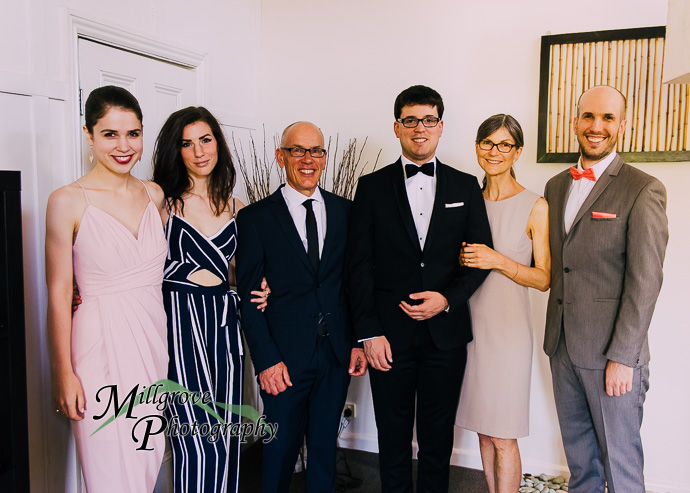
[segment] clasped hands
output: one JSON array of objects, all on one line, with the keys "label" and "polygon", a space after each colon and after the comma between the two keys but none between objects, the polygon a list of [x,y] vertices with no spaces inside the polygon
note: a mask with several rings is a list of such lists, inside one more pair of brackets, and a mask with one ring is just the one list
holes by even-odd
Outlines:
[{"label": "clasped hands", "polygon": [[441,294],[434,291],[422,291],[424,292],[413,293],[408,296],[413,300],[423,300],[421,304],[411,305],[405,301],[401,301],[399,306],[407,316],[418,321],[427,320],[440,313],[448,308],[448,300]]},{"label": "clasped hands", "polygon": [[[420,321],[429,319],[447,309],[449,305],[447,300],[442,294],[432,291],[426,291],[422,292],[409,294],[410,299],[415,300],[424,300],[419,305],[411,305],[405,301],[401,301],[399,306],[406,315],[415,320]],[[387,371],[391,369],[391,363],[393,362],[390,344],[384,335],[363,341],[364,353],[369,364],[373,368],[380,371]]]}]

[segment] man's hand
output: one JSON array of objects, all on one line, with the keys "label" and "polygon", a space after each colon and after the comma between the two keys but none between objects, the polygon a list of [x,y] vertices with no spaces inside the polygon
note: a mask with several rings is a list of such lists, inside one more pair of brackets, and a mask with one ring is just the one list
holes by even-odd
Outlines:
[{"label": "man's hand", "polygon": [[608,396],[621,396],[632,390],[632,385],[634,372],[634,368],[622,364],[614,361],[609,360],[606,367],[605,374],[605,378],[606,392]]},{"label": "man's hand", "polygon": [[393,362],[391,349],[390,345],[385,336],[380,336],[375,338],[363,341],[364,353],[368,362],[374,369],[382,371],[387,371],[391,369],[390,363]]},{"label": "man's hand", "polygon": [[264,370],[259,374],[259,378],[261,389],[270,394],[277,395],[285,390],[292,385],[286,365],[282,361],[277,364]]},{"label": "man's hand", "polygon": [[437,292],[429,291],[423,291],[425,292],[413,293],[408,296],[414,300],[420,299],[424,300],[420,305],[411,305],[402,300],[399,305],[406,315],[415,320],[420,321],[429,319],[445,310],[448,306],[447,300],[444,296]]},{"label": "man's hand", "polygon": [[363,348],[353,348],[351,352],[351,356],[349,370],[349,374],[356,377],[365,375],[367,367],[367,362]]}]

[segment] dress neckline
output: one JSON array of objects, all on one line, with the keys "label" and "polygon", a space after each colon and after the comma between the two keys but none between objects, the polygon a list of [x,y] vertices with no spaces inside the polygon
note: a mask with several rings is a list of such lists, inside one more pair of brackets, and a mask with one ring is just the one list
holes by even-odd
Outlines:
[{"label": "dress neckline", "polygon": [[171,219],[173,217],[177,218],[182,221],[186,224],[201,236],[208,241],[211,241],[216,238],[225,231],[230,224],[235,221],[235,217],[233,217],[220,228],[217,232],[210,236],[208,236],[203,233],[190,222],[175,213],[170,214]]},{"label": "dress neckline", "polygon": [[90,209],[94,209],[105,215],[107,217],[126,233],[131,239],[138,243],[141,237],[141,232],[145,217],[151,205],[155,204],[151,201],[149,201],[140,218],[136,234],[131,231],[120,221],[111,214],[100,208],[89,203],[87,206],[80,222],[80,226],[75,239],[74,244],[76,244],[82,229],[83,219],[84,217]]},{"label": "dress neckline", "polygon": [[517,197],[529,189],[523,187],[523,190],[509,197],[499,200],[491,200],[483,197],[486,204],[487,203],[500,203],[508,201],[516,197]]}]

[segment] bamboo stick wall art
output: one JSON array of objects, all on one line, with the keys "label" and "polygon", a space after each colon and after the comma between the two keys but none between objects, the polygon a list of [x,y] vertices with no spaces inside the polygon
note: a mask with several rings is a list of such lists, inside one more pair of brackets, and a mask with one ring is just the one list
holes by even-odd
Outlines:
[{"label": "bamboo stick wall art", "polygon": [[627,161],[690,161],[690,134],[688,130],[690,115],[690,84],[663,84],[665,27],[658,27],[550,36],[542,37],[538,154],[539,162],[571,162],[577,160],[578,144],[572,128],[572,122],[577,113],[577,100],[584,91],[595,85],[609,84],[619,90],[627,97],[626,132],[619,140],[617,150]]}]

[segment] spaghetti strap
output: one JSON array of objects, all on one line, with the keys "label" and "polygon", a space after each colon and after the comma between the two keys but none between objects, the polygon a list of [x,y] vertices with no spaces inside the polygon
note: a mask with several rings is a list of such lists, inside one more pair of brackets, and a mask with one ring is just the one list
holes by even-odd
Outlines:
[{"label": "spaghetti strap", "polygon": [[149,191],[147,186],[146,185],[142,180],[137,177],[134,178],[136,178],[141,182],[145,189],[148,196],[150,202],[153,202]]},{"label": "spaghetti strap", "polygon": [[235,201],[234,197],[231,196],[232,206],[232,216],[234,219],[235,215]]},{"label": "spaghetti strap", "polygon": [[78,180],[75,180],[75,182],[82,190],[84,194],[87,205],[91,205],[87,194],[85,189],[80,183]]}]

